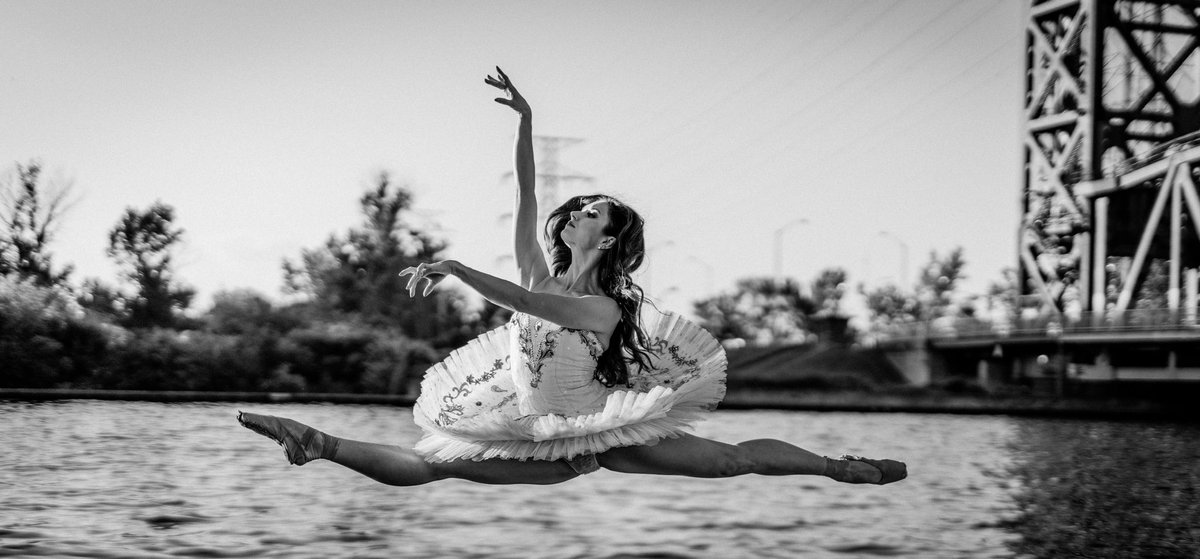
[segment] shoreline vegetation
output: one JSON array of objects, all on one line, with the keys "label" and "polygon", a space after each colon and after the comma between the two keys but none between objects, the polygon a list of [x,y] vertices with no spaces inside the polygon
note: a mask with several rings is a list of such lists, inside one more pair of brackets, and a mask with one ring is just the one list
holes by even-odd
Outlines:
[{"label": "shoreline vegetation", "polygon": [[[784,411],[891,413],[923,413],[969,415],[997,415],[1078,419],[1199,421],[1200,414],[1187,407],[1147,400],[1069,398],[951,394],[937,389],[907,390],[903,393],[867,393],[856,391],[817,391],[742,389],[730,391],[718,410],[770,409]],[[172,391],[132,390],[0,388],[0,400],[36,402],[74,400],[139,401],[150,402],[305,403],[384,405],[411,407],[415,400],[414,396],[352,393]]]},{"label": "shoreline vegetation", "polygon": [[[173,207],[159,201],[147,209],[128,208],[109,233],[107,252],[120,271],[118,285],[95,278],[71,278],[73,268],[55,263],[49,250],[54,225],[60,222],[66,186],[43,183],[36,160],[0,178],[0,193],[11,193],[9,207],[0,202],[0,399],[35,400],[90,399],[176,401],[322,402],[412,405],[426,369],[469,340],[508,321],[509,313],[491,304],[480,307],[459,289],[439,289],[427,298],[410,298],[398,273],[408,267],[441,259],[447,244],[428,228],[411,223],[412,191],[383,173],[359,198],[362,222],[281,262],[284,302],[247,288],[215,292],[211,306],[203,311],[191,308],[196,291],[175,274],[172,263],[184,233]],[[843,312],[842,299],[852,284],[844,269],[832,268],[821,271],[809,285],[784,277],[743,277],[733,288],[692,303],[697,322],[728,347],[728,394],[722,408],[894,412],[921,412],[1110,417],[1198,418],[1188,405],[1192,393],[1160,394],[1158,399],[1080,397],[1065,400],[1047,395],[1030,381],[1000,382],[977,379],[973,371],[958,371],[928,387],[911,386],[880,350],[858,345],[860,335]],[[864,292],[874,326],[920,322],[975,312],[956,303],[955,290],[965,262],[958,248],[943,257],[933,253],[916,286]],[[998,300],[1012,301],[1012,282],[997,294]]]}]

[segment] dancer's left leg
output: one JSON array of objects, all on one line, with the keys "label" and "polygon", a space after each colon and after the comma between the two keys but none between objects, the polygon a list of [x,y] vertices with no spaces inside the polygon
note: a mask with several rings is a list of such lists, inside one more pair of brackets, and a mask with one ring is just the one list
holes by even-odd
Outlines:
[{"label": "dancer's left leg", "polygon": [[[824,475],[840,481],[855,483],[879,483],[885,475],[881,469],[862,461],[829,459],[788,443],[773,439],[756,439],[734,445],[685,434],[673,439],[665,439],[654,445],[615,448],[597,455],[600,466],[616,472],[716,478],[730,477],[748,474],[773,475]],[[903,465],[893,462],[894,468],[902,469]]]}]

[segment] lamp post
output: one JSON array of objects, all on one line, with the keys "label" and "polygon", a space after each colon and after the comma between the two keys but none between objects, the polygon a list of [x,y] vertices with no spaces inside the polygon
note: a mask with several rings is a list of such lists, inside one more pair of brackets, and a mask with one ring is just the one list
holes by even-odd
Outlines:
[{"label": "lamp post", "polygon": [[782,226],[774,231],[774,276],[778,278],[782,277],[782,269],[783,237],[786,231],[794,226],[808,224],[807,218],[798,218]]},{"label": "lamp post", "polygon": [[900,276],[897,281],[898,287],[904,287],[904,283],[908,280],[908,271],[909,249],[907,244],[896,235],[885,230],[878,231],[878,236],[889,238],[898,244],[901,250],[901,257]]}]

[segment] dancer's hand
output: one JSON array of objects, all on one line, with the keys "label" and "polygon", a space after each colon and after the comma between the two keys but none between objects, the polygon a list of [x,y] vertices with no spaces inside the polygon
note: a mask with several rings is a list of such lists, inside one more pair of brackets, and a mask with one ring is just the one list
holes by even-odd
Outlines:
[{"label": "dancer's hand", "polygon": [[411,297],[415,297],[417,288],[423,278],[428,283],[422,291],[422,296],[428,296],[436,285],[452,273],[452,261],[447,260],[433,263],[422,263],[415,267],[409,267],[399,273],[401,277],[408,275],[412,276],[408,281],[406,287]]},{"label": "dancer's hand", "polygon": [[489,75],[485,77],[485,83],[502,90],[507,94],[507,97],[497,98],[494,100],[501,104],[508,106],[523,116],[527,116],[531,115],[531,109],[528,103],[512,84],[507,75],[497,66],[496,68],[498,77],[493,77]]}]

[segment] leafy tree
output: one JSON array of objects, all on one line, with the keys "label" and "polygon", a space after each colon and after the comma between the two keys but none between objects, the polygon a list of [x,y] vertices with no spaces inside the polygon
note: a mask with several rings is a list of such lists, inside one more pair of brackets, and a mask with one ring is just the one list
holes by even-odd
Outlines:
[{"label": "leafy tree", "polygon": [[834,315],[840,315],[841,307],[841,301],[845,293],[847,278],[847,274],[844,269],[835,267],[822,270],[812,284],[813,302],[819,312]]},{"label": "leafy tree", "polygon": [[1138,309],[1168,309],[1168,299],[1167,294],[1169,290],[1170,277],[1169,270],[1169,261],[1161,259],[1151,259],[1142,275],[1141,281],[1137,288],[1133,308]]},{"label": "leafy tree", "polygon": [[955,309],[953,298],[961,281],[967,277],[963,272],[966,263],[963,257],[962,247],[956,247],[943,257],[939,256],[935,250],[930,252],[930,261],[922,270],[917,291],[918,297],[921,301],[924,312],[922,319],[929,320],[950,314]]},{"label": "leafy tree", "polygon": [[956,247],[943,257],[931,251],[930,260],[923,268],[914,292],[895,285],[884,285],[869,291],[860,286],[873,326],[910,322],[926,321],[953,314],[956,308],[953,298],[962,279],[966,277],[963,271],[965,264],[961,247]]},{"label": "leafy tree", "polygon": [[213,305],[204,316],[204,321],[208,330],[218,334],[233,335],[246,335],[262,331],[285,332],[307,325],[311,321],[310,317],[302,316],[303,308],[289,307],[278,308],[263,295],[252,289],[237,289],[230,291],[220,291],[214,295]]},{"label": "leafy tree", "polygon": [[775,278],[746,278],[738,281],[733,293],[722,293],[695,303],[695,311],[702,325],[719,339],[741,339],[758,344],[805,341],[811,332],[808,319],[818,308],[812,299],[802,293],[798,283],[790,279],[782,280]]},{"label": "leafy tree", "polygon": [[109,235],[107,254],[117,262],[123,278],[133,285],[136,294],[126,297],[123,307],[125,322],[132,327],[173,327],[179,324],[181,312],[189,306],[195,294],[194,289],[178,284],[171,270],[174,248],[180,241],[184,231],[174,225],[174,211],[171,206],[157,202],[143,212],[129,207]]},{"label": "leafy tree", "polygon": [[24,165],[17,163],[14,170],[0,185],[0,225],[4,226],[0,233],[0,277],[14,274],[18,277],[32,279],[37,285],[49,287],[63,284],[71,271],[71,266],[56,270],[47,247],[52,240],[55,229],[67,207],[70,184],[46,187],[41,180],[42,167],[36,160]]},{"label": "leafy tree", "polygon": [[1012,268],[1005,268],[1002,272],[1001,280],[990,282],[987,292],[987,300],[989,309],[999,309],[1006,316],[1010,318],[1016,318],[1020,312],[1021,293],[1019,287],[1019,281],[1016,269]]},{"label": "leafy tree", "polygon": [[918,321],[925,314],[920,300],[911,292],[907,292],[892,284],[887,284],[868,291],[860,286],[860,290],[864,296],[872,326],[876,328],[891,324]]},{"label": "leafy tree", "polygon": [[464,326],[460,315],[465,302],[461,294],[443,289],[426,298],[408,296],[404,279],[397,275],[403,268],[441,259],[445,244],[405,220],[412,203],[411,193],[405,186],[392,183],[387,173],[381,173],[374,186],[360,198],[363,223],[341,235],[331,235],[322,247],[303,250],[298,262],[284,261],[285,292],[303,294],[327,312],[356,314],[368,323],[383,326],[397,326],[407,335],[422,339],[435,339],[458,335],[457,330]]},{"label": "leafy tree", "polygon": [[86,278],[80,287],[77,300],[83,308],[98,314],[102,316],[104,320],[113,321],[125,315],[126,298],[121,294],[119,289],[96,278]]},{"label": "leafy tree", "polygon": [[106,346],[105,325],[88,319],[65,286],[48,287],[37,285],[31,277],[23,279],[12,275],[0,277],[0,386],[33,388],[62,387],[85,377],[104,360]]},{"label": "leafy tree", "polygon": [[273,306],[264,296],[250,289],[241,289],[233,291],[221,291],[214,295],[213,305],[206,314],[205,319],[209,330],[219,334],[242,335],[262,327],[271,317]]}]

